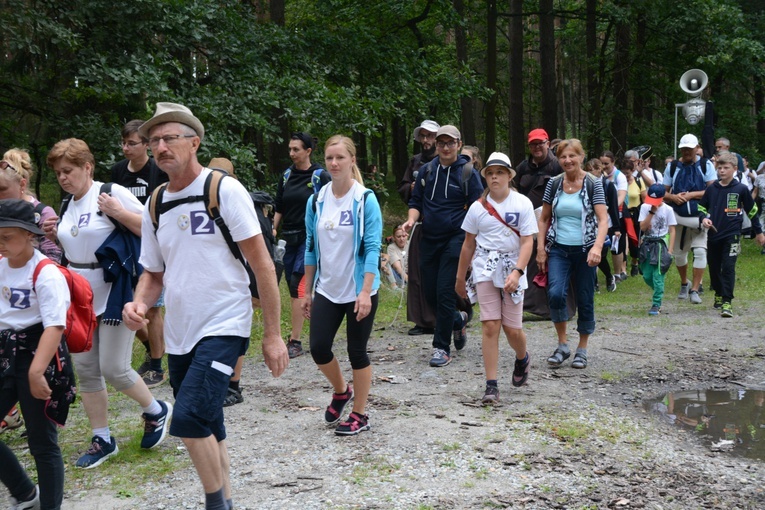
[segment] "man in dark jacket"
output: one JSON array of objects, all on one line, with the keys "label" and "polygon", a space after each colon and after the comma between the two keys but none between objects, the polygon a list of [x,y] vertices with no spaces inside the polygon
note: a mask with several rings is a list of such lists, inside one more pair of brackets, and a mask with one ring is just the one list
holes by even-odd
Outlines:
[{"label": "man in dark jacket", "polygon": [[[557,159],[550,149],[550,143],[548,134],[544,129],[538,128],[529,132],[528,141],[530,156],[518,165],[513,185],[519,192],[527,196],[535,209],[541,207],[546,185],[550,178],[563,172]],[[550,318],[546,289],[540,287],[535,284],[530,284],[524,295],[524,311],[546,319]],[[526,272],[527,277],[530,283],[539,272],[536,263],[536,240]],[[568,299],[569,316],[574,316],[575,293],[569,291]]]},{"label": "man in dark jacket", "polygon": [[[414,327],[408,331],[409,335],[433,334],[435,325],[435,313],[426,300],[421,285],[422,280],[419,263],[420,257],[420,251],[419,247],[422,236],[421,222],[418,222],[411,232],[408,259],[407,306],[407,320],[414,323]],[[413,140],[420,143],[422,150],[411,158],[401,182],[398,187],[398,191],[404,203],[408,205],[414,184],[421,167],[436,158],[436,134],[441,125],[431,120],[425,120],[413,131]]]},{"label": "man in dark jacket", "polygon": [[450,346],[452,332],[454,332],[455,348],[462,349],[466,342],[465,328],[469,314],[455,310],[457,295],[454,289],[459,258],[464,238],[464,232],[461,228],[468,207],[479,198],[483,190],[478,172],[470,166],[465,167],[470,161],[469,157],[460,155],[462,145],[460,132],[454,125],[441,126],[436,135],[436,145],[438,157],[420,169],[409,203],[408,219],[403,226],[406,231],[410,231],[421,216],[423,237],[420,246],[420,267],[428,270],[422,272],[424,294],[436,312],[436,326],[433,341],[433,355],[430,361],[430,366],[439,367],[448,365],[451,360]]}]

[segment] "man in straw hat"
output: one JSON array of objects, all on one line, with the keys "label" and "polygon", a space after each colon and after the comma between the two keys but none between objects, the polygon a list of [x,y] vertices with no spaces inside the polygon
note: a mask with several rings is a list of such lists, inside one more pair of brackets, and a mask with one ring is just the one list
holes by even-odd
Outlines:
[{"label": "man in straw hat", "polygon": [[[165,295],[166,309],[165,332],[170,380],[176,399],[174,417],[169,434],[182,438],[206,492],[206,509],[227,510],[232,507],[229,478],[229,465],[222,405],[237,358],[246,350],[250,337],[252,309],[246,269],[232,254],[220,230],[208,215],[204,203],[198,200],[210,170],[198,162],[197,153],[204,136],[204,126],[187,107],[172,103],[158,103],[155,115],[140,127],[139,133],[146,138],[160,168],[169,175],[169,183],[157,209],[162,210],[156,231],[147,207],[143,214],[141,262],[145,270],[139,281],[134,301],[126,304],[124,310],[125,324],[136,330],[146,322],[145,313],[158,298],[164,282],[168,283]],[[280,300],[274,266],[263,240],[252,201],[244,187],[234,179],[223,179],[220,184],[221,216],[257,278],[264,321],[263,352],[266,365],[276,378],[283,373],[289,362],[285,345],[280,334]],[[161,205],[172,201],[178,206],[162,209]]]}]

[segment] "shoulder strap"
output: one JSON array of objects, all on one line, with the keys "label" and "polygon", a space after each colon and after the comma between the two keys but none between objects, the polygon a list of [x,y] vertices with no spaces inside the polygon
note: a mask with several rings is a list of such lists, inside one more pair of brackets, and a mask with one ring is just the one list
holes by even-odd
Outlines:
[{"label": "shoulder strap", "polygon": [[157,206],[157,203],[162,204],[162,197],[166,188],[169,183],[163,183],[153,190],[150,197],[149,202],[149,212],[155,234],[158,228],[159,216],[161,212]]},{"label": "shoulder strap", "polygon": [[[102,184],[99,191],[99,195],[105,193],[111,195],[113,182],[107,182]],[[115,219],[107,215],[105,216],[113,223],[115,227],[123,231],[127,231],[127,228]],[[103,217],[104,213],[99,210],[96,214]]]},{"label": "shoulder strap", "polygon": [[482,197],[477,200],[481,203],[488,213],[499,221],[513,232],[520,238],[520,232],[515,228],[510,225],[501,217],[496,209],[490,204],[488,200],[484,200]]},{"label": "shoulder strap", "polygon": [[73,198],[73,194],[66,194],[63,198],[60,207],[58,216],[59,216],[58,222],[59,224],[68,208],[70,202]]},{"label": "shoulder strap", "polygon": [[364,228],[364,216],[363,218],[366,199],[368,195],[373,193],[373,191],[368,189],[362,195],[360,207],[361,211],[360,225],[359,227],[361,235],[361,240],[359,250],[359,255],[363,256],[365,252],[364,234],[363,236]]},{"label": "shoulder strap", "polygon": [[286,184],[291,174],[292,169],[293,168],[289,167],[283,172],[283,185],[287,185]]},{"label": "shoulder strap", "polygon": [[564,174],[559,174],[561,175],[556,176],[551,179],[552,184],[551,187],[551,197],[552,199],[556,195],[559,188]]},{"label": "shoulder strap", "polygon": [[676,159],[672,161],[670,165],[670,178],[673,179],[677,169],[678,163],[678,159],[677,161]]},{"label": "shoulder strap", "polygon": [[[595,179],[593,175],[589,173],[586,173],[584,183],[586,187],[586,191],[589,197],[592,198],[594,191],[594,179]],[[604,194],[605,196],[605,191]]]},{"label": "shoulder strap", "polygon": [[44,267],[51,264],[55,264],[55,262],[47,258],[44,258],[37,264],[33,272],[33,278],[32,280],[33,286],[32,290],[36,292],[35,288],[36,286],[36,282],[41,271]]},{"label": "shoulder strap", "polygon": [[321,176],[324,170],[321,168],[317,168],[312,174],[311,181],[313,189],[313,193],[316,194],[318,193],[322,186],[321,180]]},{"label": "shoulder strap", "polygon": [[38,214],[42,214],[43,211],[46,206],[44,203],[40,202],[38,202],[38,204],[34,206],[34,212]]}]

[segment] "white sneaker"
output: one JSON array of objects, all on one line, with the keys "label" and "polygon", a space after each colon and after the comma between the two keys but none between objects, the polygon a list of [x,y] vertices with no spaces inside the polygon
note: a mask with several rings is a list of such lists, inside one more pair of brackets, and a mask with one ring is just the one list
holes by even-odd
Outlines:
[{"label": "white sneaker", "polygon": [[35,486],[35,496],[32,500],[23,502],[18,502],[15,498],[11,497],[11,510],[41,510],[40,501],[40,497],[39,486]]}]

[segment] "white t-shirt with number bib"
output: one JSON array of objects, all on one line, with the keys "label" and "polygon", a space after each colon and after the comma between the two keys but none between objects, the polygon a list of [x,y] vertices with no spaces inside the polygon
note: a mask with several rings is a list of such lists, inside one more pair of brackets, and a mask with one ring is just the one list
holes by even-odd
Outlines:
[{"label": "white t-shirt with number bib", "polygon": [[[97,201],[100,194],[101,182],[95,181],[85,195],[78,200],[71,200],[58,226],[58,239],[64,250],[67,260],[76,263],[85,264],[98,262],[95,253],[116,227],[106,214],[98,214],[99,210]],[[94,308],[96,315],[101,315],[105,310],[112,283],[105,283],[102,268],[91,269],[69,268],[87,279],[91,285],[94,296]],[[134,213],[142,213],[143,205],[126,188],[113,183],[111,190],[111,195],[118,200],[127,211]]]},{"label": "white t-shirt with number bib", "polygon": [[[494,252],[508,253],[513,263],[517,263],[520,247],[520,238],[506,226],[488,212],[482,203],[476,201],[470,206],[462,225],[462,229],[469,233],[476,235],[476,244],[486,250]],[[490,195],[486,198],[505,222],[520,232],[521,236],[535,235],[538,231],[536,219],[531,201],[525,196],[512,190],[507,198],[500,203],[495,202]],[[473,274],[473,282],[478,283],[484,281],[492,281],[491,276],[485,275],[486,259],[482,254],[481,250],[477,250],[472,263]],[[524,274],[519,280],[519,289],[528,288],[526,276]]]},{"label": "white t-shirt with number bib", "polygon": [[[166,349],[169,354],[179,355],[189,353],[199,340],[208,336],[236,336],[249,338],[251,333],[252,311],[248,276],[243,266],[232,254],[219,229],[208,215],[203,200],[179,205],[160,215],[156,236],[147,207],[144,211],[142,221],[142,245],[140,261],[146,271],[162,273],[165,290],[165,331]],[[250,238],[261,233],[253,202],[245,188],[233,178],[223,178],[220,187],[220,214],[236,242]],[[192,196],[203,195],[204,182],[211,170],[204,168],[200,174],[190,185],[178,192],[164,191],[163,203]]]},{"label": "white t-shirt with number bib", "polygon": [[320,246],[321,268],[315,290],[334,303],[339,304],[355,302],[356,298],[356,285],[353,277],[355,264],[354,255],[354,188],[359,185],[355,181],[344,197],[336,198],[331,189],[327,190],[320,213],[316,235]]},{"label": "white t-shirt with number bib", "polygon": [[10,268],[7,258],[0,258],[0,280],[2,287],[2,296],[0,300],[0,329],[21,330],[39,323],[45,327],[66,325],[66,315],[70,302],[70,296],[67,284],[61,272],[54,265],[48,265],[41,270],[33,292],[33,273],[38,263],[47,257],[35,249],[34,255],[26,265],[20,268]]}]

